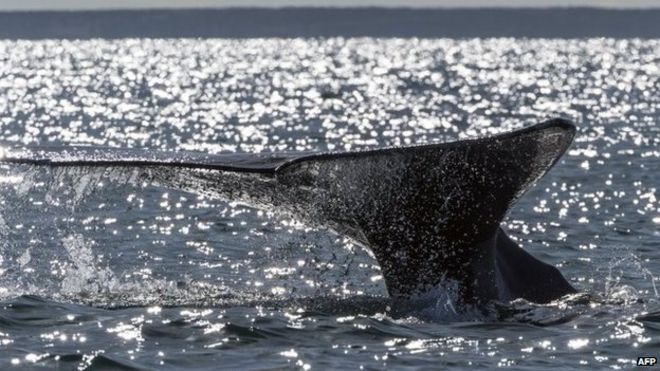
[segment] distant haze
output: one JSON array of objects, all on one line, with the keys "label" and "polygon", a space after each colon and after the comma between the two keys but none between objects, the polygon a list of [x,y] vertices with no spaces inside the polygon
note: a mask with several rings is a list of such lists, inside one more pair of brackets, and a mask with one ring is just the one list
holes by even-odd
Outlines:
[{"label": "distant haze", "polygon": [[195,0],[191,1],[175,0],[55,0],[48,1],[40,0],[1,0],[0,5],[0,11],[23,10],[83,10],[118,9],[173,8],[213,8],[236,7],[360,7],[372,6],[381,7],[411,7],[415,8],[426,7],[557,7],[578,6],[616,8],[660,8],[660,0],[489,0],[337,0],[333,1],[295,0],[249,0],[245,1],[235,0]]}]

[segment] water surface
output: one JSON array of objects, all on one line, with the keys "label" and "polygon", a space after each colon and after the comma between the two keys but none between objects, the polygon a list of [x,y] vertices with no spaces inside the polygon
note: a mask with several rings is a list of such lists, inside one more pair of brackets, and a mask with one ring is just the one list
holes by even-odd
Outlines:
[{"label": "water surface", "polygon": [[483,311],[457,311],[448,292],[441,289],[413,304],[388,300],[379,269],[371,254],[341,237],[303,225],[292,218],[212,198],[122,179],[110,170],[104,174],[2,166],[0,177],[0,367],[83,369],[87,367],[182,368],[418,368],[511,367],[529,369],[590,367],[631,368],[638,357],[660,354],[660,305],[655,274],[660,271],[659,138],[660,43],[656,40],[626,39],[328,39],[9,41],[0,42],[0,140],[16,144],[82,144],[212,152],[339,151],[455,140],[510,131],[559,115],[576,121],[579,131],[572,149],[538,185],[517,203],[504,223],[507,232],[536,257],[557,266],[582,294],[543,306],[522,302],[494,303]]}]

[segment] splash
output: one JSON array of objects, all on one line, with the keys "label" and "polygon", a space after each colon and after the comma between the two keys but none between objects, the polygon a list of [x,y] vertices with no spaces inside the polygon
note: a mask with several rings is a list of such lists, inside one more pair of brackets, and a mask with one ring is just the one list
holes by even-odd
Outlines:
[{"label": "splash", "polygon": [[439,323],[445,322],[486,321],[495,319],[495,312],[488,306],[470,304],[466,304],[462,298],[461,283],[452,279],[444,278],[430,290],[407,299],[394,299],[388,314],[394,317],[412,317],[422,321],[434,322]]},{"label": "splash", "polygon": [[62,243],[68,254],[69,266],[61,282],[59,293],[65,297],[69,296],[79,297],[83,298],[111,292],[113,292],[118,283],[117,279],[111,269],[102,265],[101,259],[93,252],[92,248],[93,242],[87,241],[80,235],[71,235],[63,238]]},{"label": "splash", "polygon": [[646,281],[650,287],[654,298],[660,298],[656,284],[657,278],[648,268],[646,263],[635,253],[629,251],[614,258],[606,265],[607,273],[604,282],[603,296],[608,300],[625,304],[629,304],[637,301],[649,294],[647,289],[639,289],[632,285],[626,283],[633,276],[638,276],[638,281]]}]

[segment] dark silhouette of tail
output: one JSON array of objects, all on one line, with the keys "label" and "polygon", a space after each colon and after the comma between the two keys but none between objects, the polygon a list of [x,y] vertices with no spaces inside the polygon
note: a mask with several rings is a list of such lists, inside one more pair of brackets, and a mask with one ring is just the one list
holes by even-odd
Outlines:
[{"label": "dark silhouette of tail", "polygon": [[125,167],[144,169],[163,185],[195,191],[212,191],[220,197],[244,201],[260,207],[270,207],[293,214],[313,224],[323,226],[349,237],[372,250],[381,267],[389,293],[394,296],[409,297],[445,282],[456,282],[465,303],[482,303],[494,299],[505,300],[521,297],[534,302],[547,302],[575,291],[556,269],[536,259],[517,246],[500,228],[500,224],[513,203],[553,166],[571,144],[575,131],[574,125],[564,119],[555,119],[528,128],[487,138],[401,148],[389,148],[358,152],[307,154],[248,154],[212,155],[186,152],[174,153],[141,150],[88,147],[27,148],[6,151],[1,162],[68,167]]}]

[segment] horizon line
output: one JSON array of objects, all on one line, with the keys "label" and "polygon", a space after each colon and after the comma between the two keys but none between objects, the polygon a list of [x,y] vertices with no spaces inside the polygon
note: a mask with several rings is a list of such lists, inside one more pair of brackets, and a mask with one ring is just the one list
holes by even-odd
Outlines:
[{"label": "horizon line", "polygon": [[349,10],[353,9],[360,10],[414,10],[418,11],[423,10],[459,10],[463,11],[478,10],[565,10],[574,9],[593,10],[616,11],[629,11],[660,10],[660,3],[658,6],[642,7],[609,7],[581,5],[549,6],[438,6],[434,7],[428,6],[407,6],[403,5],[399,6],[236,6],[214,7],[164,7],[100,8],[79,8],[45,9],[3,9],[0,5],[0,13],[64,13],[87,12],[133,12],[156,11],[190,11],[211,10],[215,11],[230,10]]},{"label": "horizon line", "polygon": [[64,4],[42,3],[34,3],[34,0],[10,0],[8,5],[6,0],[0,7],[0,12],[43,12],[60,11],[65,12],[88,11],[119,11],[142,10],[186,10],[209,9],[217,10],[228,9],[288,9],[292,8],[329,9],[378,8],[387,9],[535,9],[588,8],[615,10],[633,10],[656,9],[660,8],[660,2],[652,0],[621,1],[609,0],[543,0],[534,2],[519,0],[411,0],[407,1],[397,0],[339,0],[321,4],[307,0],[278,0],[274,1],[258,0],[239,1],[235,0],[199,0],[194,3],[179,4],[176,0],[121,0],[115,1],[111,4],[77,0],[65,0]]},{"label": "horizon line", "polygon": [[266,37],[414,37],[422,38],[517,37],[569,38],[600,37],[629,38],[660,38],[659,18],[660,9],[641,10],[637,9],[618,10],[595,8],[453,8],[449,9],[341,8],[299,8],[267,8],[128,10],[46,11],[0,12],[0,39],[74,39],[142,37],[151,38],[243,38]]}]

